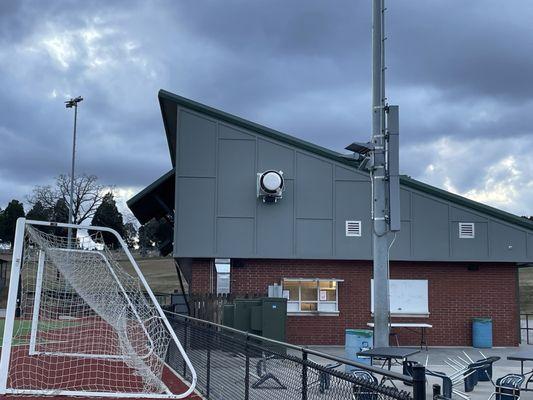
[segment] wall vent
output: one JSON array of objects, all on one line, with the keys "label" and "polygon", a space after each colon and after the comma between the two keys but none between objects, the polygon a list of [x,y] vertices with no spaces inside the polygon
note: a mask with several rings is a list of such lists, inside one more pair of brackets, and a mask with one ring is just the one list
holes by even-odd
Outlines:
[{"label": "wall vent", "polygon": [[475,238],[475,227],[474,223],[459,223],[459,238],[467,239],[471,238]]},{"label": "wall vent", "polygon": [[361,235],[361,221],[346,221],[345,225],[346,235],[346,236],[351,237],[360,237]]}]

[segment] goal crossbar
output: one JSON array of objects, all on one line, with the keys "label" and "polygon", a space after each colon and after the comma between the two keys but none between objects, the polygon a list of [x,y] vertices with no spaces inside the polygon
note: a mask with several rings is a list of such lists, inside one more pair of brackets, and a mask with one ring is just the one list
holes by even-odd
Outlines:
[{"label": "goal crossbar", "polygon": [[[29,220],[18,218],[16,228],[5,322],[0,361],[0,394],[20,394],[59,395],[137,398],[185,398],[193,392],[197,381],[196,371],[177,336],[140,269],[121,236],[113,228]],[[50,246],[38,250],[35,270],[33,301],[30,321],[31,326],[27,357],[54,356],[88,360],[100,358],[106,359],[108,363],[130,361],[130,367],[134,368],[141,363],[148,380],[159,379],[146,365],[143,359],[156,357],[163,365],[165,356],[154,351],[155,346],[145,324],[150,323],[157,319],[156,323],[161,324],[167,332],[169,342],[179,351],[191,375],[190,386],[182,393],[172,393],[162,381],[163,392],[125,391],[118,392],[101,390],[94,391],[92,387],[83,390],[63,388],[59,389],[39,388],[19,388],[9,386],[11,356],[13,349],[17,347],[17,343],[13,343],[17,304],[18,289],[21,282],[21,275],[27,253],[35,252],[34,248],[24,249],[27,228],[31,226],[43,227],[47,229],[68,228],[111,234],[119,244],[119,248],[126,256],[134,271],[133,278],[148,296],[150,308],[153,316],[142,319],[137,312],[135,304],[130,297],[131,293],[123,286],[115,270],[118,266],[112,266],[103,252],[70,247],[66,248]],[[123,305],[133,314],[135,323],[125,318],[120,321],[107,321],[113,328],[120,337],[124,336],[128,350],[134,349],[128,341],[128,334],[137,334],[140,330],[145,339],[140,341],[149,351],[145,354],[135,354],[135,360],[129,360],[126,354],[100,354],[71,351],[41,351],[36,349],[38,342],[38,328],[41,304],[41,297],[46,295],[43,286],[43,279],[46,257],[51,258],[51,264],[60,264],[54,257],[54,253],[68,252],[70,257],[81,257],[81,262],[89,263],[93,254],[100,258],[107,268],[108,274],[108,285],[103,289],[108,289],[112,285],[116,298],[125,300]],[[69,275],[73,265],[54,265],[56,273],[70,286]],[[90,300],[85,299],[83,291],[79,296],[91,307]],[[93,310],[106,321],[106,315]],[[87,253],[89,260],[82,259],[87,255],[80,253]],[[108,293],[104,291],[102,296]]]}]

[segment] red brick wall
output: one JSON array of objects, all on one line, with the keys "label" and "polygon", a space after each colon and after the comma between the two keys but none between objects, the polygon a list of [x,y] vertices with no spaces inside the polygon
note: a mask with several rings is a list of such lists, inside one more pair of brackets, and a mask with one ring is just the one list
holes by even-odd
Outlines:
[{"label": "red brick wall", "polygon": [[193,262],[191,274],[191,282],[189,282],[189,293],[194,294],[202,294],[213,293],[215,288],[216,283],[216,275],[214,269],[214,264],[212,260],[208,259],[198,259]]},{"label": "red brick wall", "polygon": [[[429,346],[471,346],[471,319],[478,316],[490,316],[493,320],[493,346],[518,346],[518,304],[517,267],[510,264],[477,264],[479,270],[471,271],[467,270],[468,263],[422,262],[397,262],[391,264],[391,279],[428,279],[430,318],[394,318],[393,321],[426,322],[434,326],[426,332]],[[370,293],[371,263],[367,261],[307,260],[234,260],[231,275],[231,292],[237,294],[266,293],[269,284],[280,283],[282,278],[336,278],[345,280],[339,284],[339,316],[288,316],[287,339],[291,343],[306,344],[335,345],[344,344],[344,329],[349,328],[366,328],[366,323],[371,321],[370,308]],[[192,293],[206,292],[208,287],[210,263],[203,261],[193,265]],[[419,339],[419,333],[398,329],[400,345],[415,345]]]}]

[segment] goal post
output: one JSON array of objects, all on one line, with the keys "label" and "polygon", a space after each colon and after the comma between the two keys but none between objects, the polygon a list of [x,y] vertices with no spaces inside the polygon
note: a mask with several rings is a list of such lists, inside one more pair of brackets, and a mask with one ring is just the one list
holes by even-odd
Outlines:
[{"label": "goal post", "polygon": [[[184,398],[193,392],[197,379],[195,369],[126,244],[117,232],[110,228],[28,220],[20,217],[17,221],[0,363],[0,394],[22,394],[141,398]],[[177,375],[165,362],[169,346],[177,348],[190,372],[190,386],[181,393],[171,391],[164,377],[169,371]],[[71,242],[64,233],[65,227],[88,232]],[[105,245],[104,234],[113,236],[118,243],[115,250]]]}]

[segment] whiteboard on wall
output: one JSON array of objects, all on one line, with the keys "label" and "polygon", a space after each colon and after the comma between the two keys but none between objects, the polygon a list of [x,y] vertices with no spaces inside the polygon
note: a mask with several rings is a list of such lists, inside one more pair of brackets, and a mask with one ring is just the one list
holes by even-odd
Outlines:
[{"label": "whiteboard on wall", "polygon": [[[428,290],[428,280],[389,280],[390,304],[390,310],[392,315],[429,315]],[[374,313],[374,283],[372,278],[371,283],[371,312]]]}]

